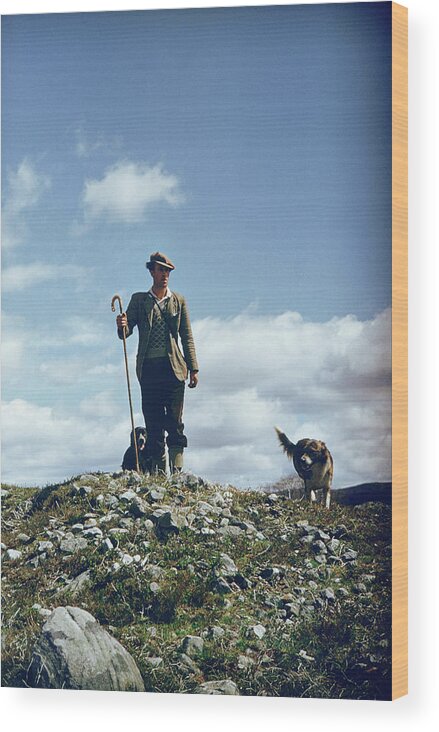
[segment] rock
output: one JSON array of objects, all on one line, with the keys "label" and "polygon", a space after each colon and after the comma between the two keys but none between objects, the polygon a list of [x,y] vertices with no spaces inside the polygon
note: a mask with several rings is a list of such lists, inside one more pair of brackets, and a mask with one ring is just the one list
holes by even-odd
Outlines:
[{"label": "rock", "polygon": [[205,682],[200,685],[195,689],[195,693],[201,694],[218,695],[239,695],[239,691],[237,685],[233,681],[229,679],[219,680]]},{"label": "rock", "polygon": [[17,537],[18,541],[22,544],[27,544],[31,542],[32,540],[30,536],[24,533],[19,533]]},{"label": "rock", "polygon": [[213,592],[221,594],[226,594],[232,592],[232,588],[228,583],[223,577],[219,577],[214,580],[212,587]]},{"label": "rock", "polygon": [[148,514],[150,510],[147,504],[141,497],[136,495],[130,503],[129,508],[130,513],[136,518],[142,518]]},{"label": "rock", "polygon": [[145,659],[145,663],[150,666],[153,670],[163,665],[163,659],[160,657],[149,657]]},{"label": "rock", "polygon": [[263,625],[259,624],[258,624],[256,625],[255,625],[250,628],[250,632],[255,635],[258,639],[262,639],[266,633],[266,629]]},{"label": "rock", "polygon": [[71,531],[73,534],[77,534],[82,533],[82,532],[84,529],[84,524],[80,523],[75,523],[75,524],[71,526]]},{"label": "rock", "polygon": [[238,668],[242,670],[246,670],[253,666],[255,662],[254,661],[251,657],[242,655],[239,655],[237,664]]},{"label": "rock", "polygon": [[325,588],[322,592],[321,594],[323,598],[324,599],[329,602],[335,602],[335,596],[334,592],[332,588]]},{"label": "rock", "polygon": [[234,561],[230,556],[225,553],[221,553],[217,569],[217,574],[224,577],[228,578],[232,578],[238,573],[238,569]]},{"label": "rock", "polygon": [[181,528],[188,525],[184,516],[179,516],[173,512],[169,511],[166,511],[157,517],[157,527],[158,533],[162,535],[166,535],[172,533],[179,533],[180,529]]},{"label": "rock", "polygon": [[354,584],[352,590],[357,594],[361,594],[367,592],[367,588],[365,584],[361,582]]},{"label": "rock", "polygon": [[69,594],[73,597],[80,593],[84,589],[90,584],[90,570],[86,570],[72,579],[68,581],[66,585],[58,590],[57,593],[58,596],[66,594]]},{"label": "rock", "polygon": [[243,575],[239,573],[237,573],[234,578],[234,582],[238,585],[239,588],[243,590],[249,589],[252,587],[252,583]]},{"label": "rock", "polygon": [[325,541],[329,541],[331,537],[329,537],[331,536],[322,530],[318,529],[314,534],[316,539],[318,540]]},{"label": "rock", "polygon": [[324,542],[320,540],[317,540],[312,543],[311,547],[313,551],[317,554],[326,554],[327,550],[326,546]]},{"label": "rock", "polygon": [[159,502],[163,501],[165,495],[164,491],[152,490],[148,493],[150,498],[153,502]]},{"label": "rock", "polygon": [[12,549],[7,549],[3,558],[3,561],[8,561],[13,562],[17,561],[21,558],[22,554],[22,552],[18,550],[14,549],[10,548]]},{"label": "rock", "polygon": [[351,549],[349,549],[341,555],[341,559],[346,562],[354,561],[356,560],[358,556],[358,552],[355,551]]},{"label": "rock", "polygon": [[86,548],[88,545],[86,538],[80,537],[78,538],[72,537],[70,538],[64,538],[60,543],[59,547],[61,552],[68,554],[74,554],[79,551]]},{"label": "rock", "polygon": [[201,673],[200,669],[192,659],[187,654],[183,653],[180,656],[180,667],[186,672],[187,672],[199,675]]},{"label": "rock", "polygon": [[340,542],[337,538],[332,538],[327,544],[327,550],[333,554],[337,553],[336,552],[340,546]]},{"label": "rock", "polygon": [[263,579],[269,580],[270,581],[278,579],[282,576],[282,573],[280,569],[276,567],[266,567],[266,568],[262,570],[259,574],[259,576]]},{"label": "rock", "polygon": [[50,541],[41,541],[38,543],[37,552],[40,553],[47,552],[51,552],[54,550],[54,546],[52,542]]},{"label": "rock", "polygon": [[110,551],[114,549],[114,545],[108,537],[104,539],[103,540],[100,545],[100,549],[104,552],[106,552]]},{"label": "rock", "polygon": [[208,629],[207,634],[207,636],[213,640],[218,640],[223,637],[224,637],[225,633],[225,630],[220,626],[212,626],[214,627]]},{"label": "rock", "polygon": [[43,626],[41,635],[37,642],[33,652],[27,680],[30,687],[45,688],[58,688],[118,691],[144,691],[143,680],[133,659],[123,646],[100,626],[91,614],[79,608],[67,606],[56,608]]},{"label": "rock", "polygon": [[137,496],[136,492],[131,489],[126,491],[120,495],[120,501],[122,501],[128,504],[136,498]]},{"label": "rock", "polygon": [[202,638],[198,636],[186,636],[182,642],[181,649],[183,653],[187,654],[190,658],[201,655],[203,650],[204,642]]},{"label": "rock", "polygon": [[9,491],[6,491],[8,490],[2,488],[1,491],[1,498],[7,498],[9,495]]},{"label": "rock", "polygon": [[222,526],[218,531],[218,533],[226,537],[228,536],[234,538],[239,537],[243,532],[243,531],[240,527],[231,525],[226,525],[228,526]]}]

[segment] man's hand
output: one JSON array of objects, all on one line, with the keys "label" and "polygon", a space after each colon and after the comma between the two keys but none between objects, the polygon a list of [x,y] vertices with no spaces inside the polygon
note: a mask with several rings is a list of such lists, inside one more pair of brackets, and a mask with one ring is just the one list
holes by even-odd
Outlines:
[{"label": "man's hand", "polygon": [[116,320],[118,330],[123,328],[126,329],[128,328],[128,324],[127,317],[126,313],[121,313],[123,314],[117,315]]},{"label": "man's hand", "polygon": [[198,372],[196,371],[190,371],[190,378],[188,386],[190,388],[194,388],[197,386],[198,382]]}]

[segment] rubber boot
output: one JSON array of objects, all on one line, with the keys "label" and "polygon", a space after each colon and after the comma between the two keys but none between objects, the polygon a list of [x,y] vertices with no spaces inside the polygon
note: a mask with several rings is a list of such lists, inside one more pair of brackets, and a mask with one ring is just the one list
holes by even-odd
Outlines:
[{"label": "rubber boot", "polygon": [[158,459],[153,458],[152,461],[152,472],[153,474],[162,473],[166,475],[166,453],[165,453]]},{"label": "rubber boot", "polygon": [[183,466],[183,448],[176,446],[178,447],[169,447],[168,449],[169,453],[169,457],[170,469],[171,474],[175,473],[182,472]]}]

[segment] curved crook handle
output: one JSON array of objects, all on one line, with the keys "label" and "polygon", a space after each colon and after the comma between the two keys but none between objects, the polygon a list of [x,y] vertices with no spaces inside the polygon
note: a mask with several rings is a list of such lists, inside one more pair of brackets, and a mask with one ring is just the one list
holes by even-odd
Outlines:
[{"label": "curved crook handle", "polygon": [[120,309],[120,314],[124,313],[123,312],[122,301],[119,295],[117,294],[113,296],[111,303],[111,308],[114,313],[115,311],[115,301],[118,300]]}]

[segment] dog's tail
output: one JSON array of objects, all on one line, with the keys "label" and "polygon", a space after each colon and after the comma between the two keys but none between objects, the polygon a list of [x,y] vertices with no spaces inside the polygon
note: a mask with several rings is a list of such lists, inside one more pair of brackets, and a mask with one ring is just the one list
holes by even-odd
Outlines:
[{"label": "dog's tail", "polygon": [[279,441],[288,457],[292,459],[294,454],[295,444],[289,440],[285,433],[281,431],[278,427],[274,427],[277,434]]}]

